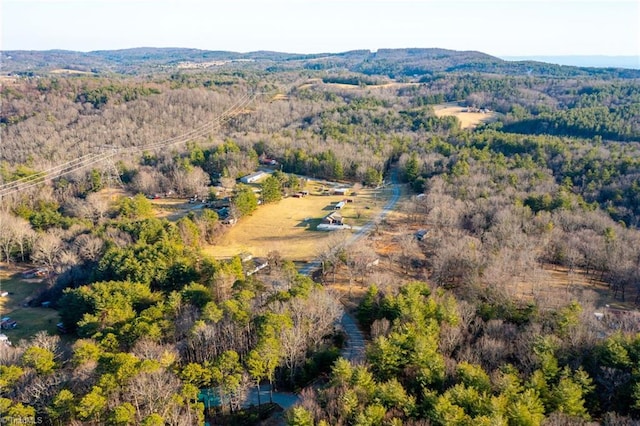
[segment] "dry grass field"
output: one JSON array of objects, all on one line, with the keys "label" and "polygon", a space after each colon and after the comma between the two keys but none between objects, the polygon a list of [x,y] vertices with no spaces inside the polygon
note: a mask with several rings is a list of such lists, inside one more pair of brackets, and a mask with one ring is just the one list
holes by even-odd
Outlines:
[{"label": "dry grass field", "polygon": [[390,194],[389,189],[363,189],[358,191],[356,196],[317,195],[321,190],[321,184],[313,182],[307,185],[307,189],[312,195],[302,198],[287,197],[276,203],[261,206],[250,216],[242,218],[235,226],[230,227],[217,244],[205,248],[205,252],[217,258],[227,258],[246,251],[256,256],[264,256],[272,250],[279,251],[284,258],[296,261],[307,261],[313,259],[326,246],[332,232],[315,231],[315,227],[321,222],[322,218],[333,211],[333,205],[346,198],[354,199],[352,203],[348,203],[340,212],[346,224],[357,227],[364,224],[381,211]]},{"label": "dry grass field", "polygon": [[472,112],[466,107],[462,107],[455,103],[448,103],[434,106],[434,111],[437,117],[450,116],[455,116],[461,121],[461,127],[465,129],[474,127],[481,123],[486,123],[494,121],[497,119],[497,113],[493,112]]},{"label": "dry grass field", "polygon": [[319,77],[314,79],[310,79],[306,82],[298,87],[298,89],[303,89],[321,85],[328,87],[332,87],[341,89],[356,90],[380,89],[385,88],[395,88],[411,86],[416,86],[421,83],[409,82],[405,83],[399,82],[392,82],[381,84],[361,86],[353,84],[333,83],[324,83]]},{"label": "dry grass field", "polygon": [[58,74],[77,75],[93,75],[94,73],[86,71],[67,69],[55,69],[50,71],[51,74]]}]

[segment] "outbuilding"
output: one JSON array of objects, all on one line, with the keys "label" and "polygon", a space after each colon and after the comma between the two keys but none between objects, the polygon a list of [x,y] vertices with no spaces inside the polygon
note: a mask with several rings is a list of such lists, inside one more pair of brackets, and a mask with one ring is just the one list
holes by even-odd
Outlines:
[{"label": "outbuilding", "polygon": [[256,172],[245,176],[240,179],[241,182],[247,184],[253,183],[258,181],[264,177],[268,175],[269,174],[263,171],[258,171]]}]

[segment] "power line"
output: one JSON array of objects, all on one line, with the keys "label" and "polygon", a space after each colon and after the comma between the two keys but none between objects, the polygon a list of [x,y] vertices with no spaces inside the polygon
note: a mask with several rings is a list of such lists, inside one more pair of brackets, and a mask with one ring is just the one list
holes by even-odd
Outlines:
[{"label": "power line", "polygon": [[257,92],[252,95],[245,94],[219,115],[205,124],[180,135],[157,142],[135,147],[128,147],[112,148],[102,147],[103,152],[88,154],[73,160],[68,161],[43,171],[0,185],[0,198],[19,192],[24,191],[48,181],[62,177],[92,165],[97,164],[121,154],[132,154],[150,150],[155,150],[186,142],[190,139],[203,136],[219,128],[232,117],[241,112],[259,96],[269,92]]}]

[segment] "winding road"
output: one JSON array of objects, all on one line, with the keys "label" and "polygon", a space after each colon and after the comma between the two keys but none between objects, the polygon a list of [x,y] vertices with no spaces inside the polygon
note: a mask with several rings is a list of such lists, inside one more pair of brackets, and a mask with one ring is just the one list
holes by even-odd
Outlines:
[{"label": "winding road", "polygon": [[[340,324],[347,336],[347,342],[341,353],[344,358],[356,363],[364,361],[365,357],[365,343],[364,336],[360,330],[354,317],[350,314],[343,310]],[[351,245],[369,233],[377,223],[380,223],[395,207],[400,198],[401,194],[400,186],[398,183],[398,172],[395,168],[390,175],[392,190],[392,196],[385,205],[380,213],[373,218],[345,241],[346,246]],[[299,269],[299,273],[303,275],[309,275],[314,271],[322,267],[319,258],[309,262]]]},{"label": "winding road", "polygon": [[[365,359],[365,341],[364,336],[359,328],[355,319],[352,315],[343,310],[340,324],[347,336],[347,341],[345,346],[341,352],[341,356],[354,363],[362,363]],[[345,245],[350,245],[366,235],[372,230],[375,225],[383,220],[389,212],[393,210],[400,198],[401,192],[397,179],[397,170],[394,169],[391,175],[392,195],[379,214],[356,232],[345,242]],[[282,392],[273,392],[273,401],[278,404],[284,409],[288,409],[299,402],[299,397],[296,393]],[[307,276],[321,267],[321,261],[317,259],[306,264],[299,269],[299,273]],[[243,405],[245,407],[258,404],[258,392],[255,388],[251,388]],[[261,402],[269,401],[269,385],[262,385],[260,388],[260,398]]]}]

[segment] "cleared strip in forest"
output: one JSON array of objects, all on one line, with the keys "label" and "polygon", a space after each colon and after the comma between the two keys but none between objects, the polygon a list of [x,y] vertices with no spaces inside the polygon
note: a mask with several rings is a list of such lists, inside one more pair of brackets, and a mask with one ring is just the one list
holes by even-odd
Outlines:
[{"label": "cleared strip in forest", "polygon": [[259,96],[267,92],[258,92],[252,95],[245,94],[230,107],[216,118],[186,133],[165,140],[131,148],[110,148],[97,153],[92,153],[58,165],[46,170],[0,185],[0,198],[19,192],[27,190],[38,185],[105,161],[118,155],[136,153],[161,149],[176,144],[186,142],[195,137],[203,136],[219,128],[233,116],[246,111],[246,107],[252,103]]}]

